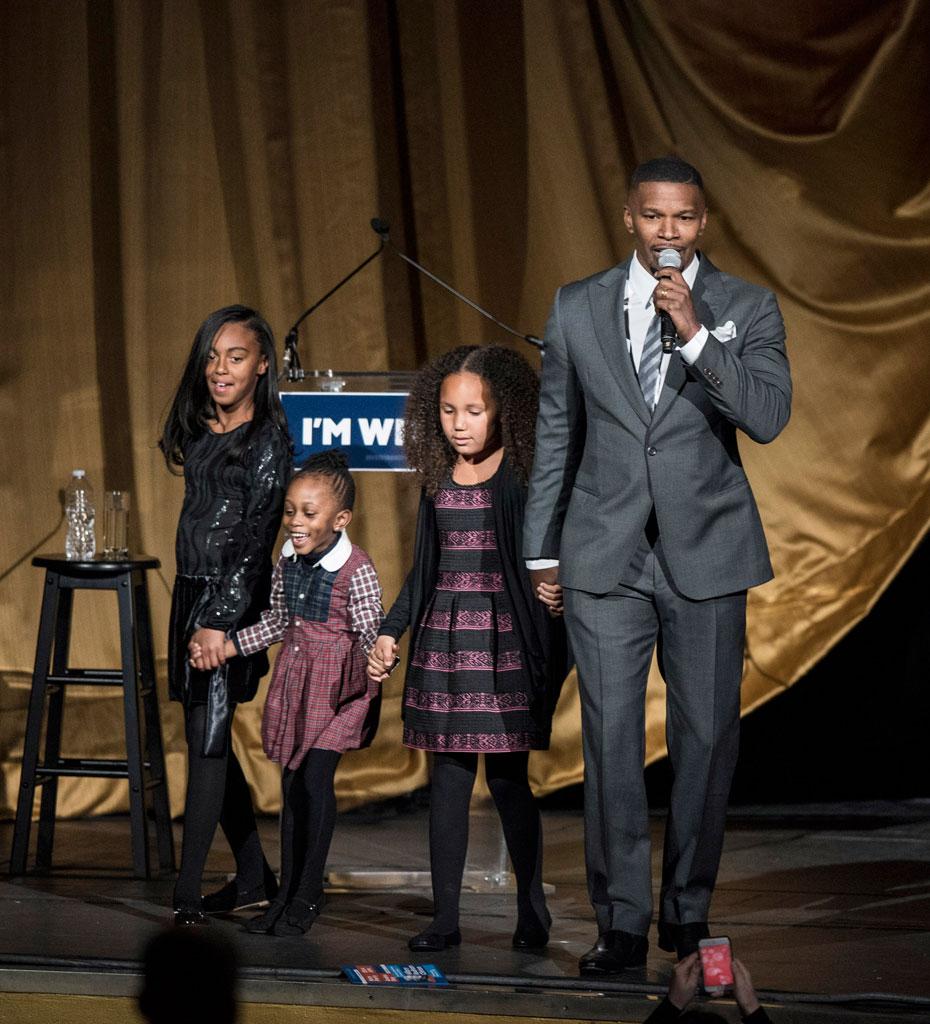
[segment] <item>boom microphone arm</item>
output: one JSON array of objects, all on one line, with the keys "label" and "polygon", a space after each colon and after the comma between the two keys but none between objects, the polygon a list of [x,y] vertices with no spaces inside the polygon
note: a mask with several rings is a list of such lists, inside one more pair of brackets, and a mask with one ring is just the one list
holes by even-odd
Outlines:
[{"label": "boom microphone arm", "polygon": [[474,301],[467,297],[399,249],[390,238],[390,226],[388,222],[378,218],[373,218],[370,223],[372,228],[381,240],[382,245],[388,245],[400,258],[467,305],[510,334],[538,348],[543,349],[543,341],[535,335],[522,333],[501,321]]},{"label": "boom microphone arm", "polygon": [[381,255],[386,247],[390,248],[398,257],[470,307],[508,333],[540,349],[544,347],[543,340],[534,335],[522,333],[503,322],[403,252],[390,239],[390,223],[377,217],[370,221],[371,228],[379,236],[379,246],[372,253],[299,316],[285,337],[282,375],[292,380],[303,379],[304,374],[297,349],[299,327],[303,321],[370,263]]}]

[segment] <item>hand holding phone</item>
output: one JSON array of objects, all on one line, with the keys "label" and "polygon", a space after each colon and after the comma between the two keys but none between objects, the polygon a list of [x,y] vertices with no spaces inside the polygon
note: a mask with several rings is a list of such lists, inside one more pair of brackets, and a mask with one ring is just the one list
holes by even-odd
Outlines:
[{"label": "hand holding phone", "polygon": [[733,987],[733,994],[741,1014],[745,1018],[759,1009],[760,1004],[754,988],[749,971],[735,956],[732,961],[734,978]]},{"label": "hand holding phone", "polygon": [[701,980],[701,965],[698,953],[694,952],[685,957],[675,965],[669,985],[668,1000],[680,1013],[684,1011],[695,995]]},{"label": "hand holding phone", "polygon": [[703,987],[706,994],[713,996],[722,995],[727,987],[732,986],[734,982],[730,941],[728,937],[703,938],[699,942],[699,950],[701,962]]}]

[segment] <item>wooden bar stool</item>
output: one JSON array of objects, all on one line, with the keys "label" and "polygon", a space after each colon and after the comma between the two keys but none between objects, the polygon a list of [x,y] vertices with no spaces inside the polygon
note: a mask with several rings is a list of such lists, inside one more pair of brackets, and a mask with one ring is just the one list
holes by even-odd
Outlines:
[{"label": "wooden bar stool", "polygon": [[[154,662],[146,571],[160,567],[157,558],[138,554],[122,560],[69,561],[58,553],[32,558],[32,565],[46,569],[46,576],[23,753],[21,778],[9,873],[18,876],[26,872],[35,788],[42,785],[35,867],[47,870],[51,865],[59,778],[63,776],[121,778],[128,779],[134,876],[150,877],[148,809],[154,814],[159,869],[173,872],[175,863]],[[69,758],[61,757],[61,732],[66,688],[73,684],[123,687],[126,760]],[[68,666],[74,591],[84,589],[115,591],[118,599],[121,663],[120,669],[75,669]],[[46,721],[44,755],[39,761],[43,717]]]}]

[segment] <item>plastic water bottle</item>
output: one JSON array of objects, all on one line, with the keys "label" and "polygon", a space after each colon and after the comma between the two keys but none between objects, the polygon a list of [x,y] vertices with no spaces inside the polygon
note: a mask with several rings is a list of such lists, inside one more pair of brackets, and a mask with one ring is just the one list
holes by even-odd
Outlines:
[{"label": "plastic water bottle", "polygon": [[83,469],[75,469],[65,492],[65,512],[67,527],[65,549],[66,559],[83,561],[93,559],[96,551],[95,534],[95,513],[92,490]]}]

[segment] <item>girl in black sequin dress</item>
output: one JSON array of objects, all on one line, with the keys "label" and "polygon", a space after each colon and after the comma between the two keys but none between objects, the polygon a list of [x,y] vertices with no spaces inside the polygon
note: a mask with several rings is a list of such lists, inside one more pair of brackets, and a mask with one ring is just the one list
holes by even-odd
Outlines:
[{"label": "girl in black sequin dress", "polygon": [[[228,632],[256,622],[269,597],[273,552],[291,460],[291,445],[277,388],[274,340],[270,327],[253,309],[234,305],[211,313],[198,331],[159,443],[170,469],[183,468],[185,496],[176,539],[177,572],[172,600],[169,642],[169,688],[171,699],[183,702],[188,753],[188,776],[181,864],[173,897],[177,924],[203,923],[205,912],[227,912],[274,898],[278,886],[261,849],[249,788],[229,740],[235,705],[252,699],[269,664],[264,653],[226,663],[224,647]],[[236,878],[226,886],[201,900],[202,874],[217,824],[221,825],[236,858]],[[199,672],[189,664],[187,650],[192,639],[199,645],[208,668]]]},{"label": "girl in black sequin dress", "polygon": [[398,639],[410,625],[412,637],[403,701],[405,745],[434,753],[430,810],[430,857],[434,902],[434,921],[408,944],[413,951],[436,951],[459,943],[459,899],[467,847],[469,803],[480,753],[485,755],[485,776],[500,816],[517,883],[517,927],[512,940],[515,948],[536,948],[547,944],[550,921],[541,883],[542,840],[539,812],[527,778],[528,751],[548,748],[552,713],[567,666],[559,587],[534,595],[522,556],[522,527],[526,480],[532,459],[538,385],[536,374],[522,357],[507,348],[474,346],[455,349],[421,371],[412,389],[405,422],[407,461],[423,478],[413,569],[383,624],[368,666],[373,678],[382,679],[393,666]]}]

